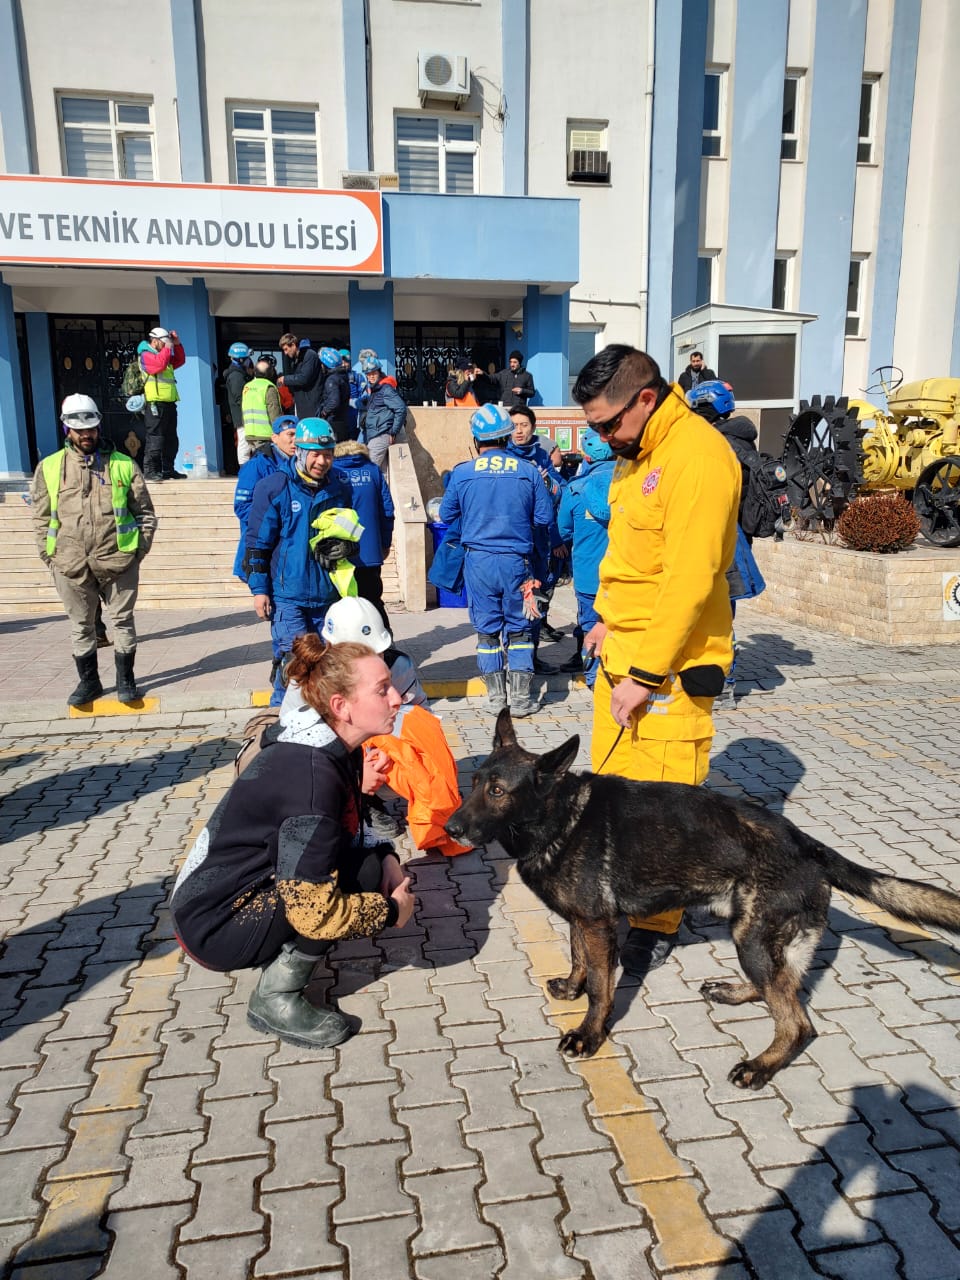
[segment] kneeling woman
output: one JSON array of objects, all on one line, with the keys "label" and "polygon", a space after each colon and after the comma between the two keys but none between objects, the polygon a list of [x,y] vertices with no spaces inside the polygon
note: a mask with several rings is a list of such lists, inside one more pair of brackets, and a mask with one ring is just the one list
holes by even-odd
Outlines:
[{"label": "kneeling woman", "polygon": [[303,993],[319,957],[338,940],[368,935],[409,922],[415,904],[399,862],[389,846],[363,848],[361,819],[362,743],[370,737],[391,732],[400,701],[383,660],[365,645],[348,643],[325,647],[314,633],[296,638],[289,673],[316,714],[264,747],[221,800],[181,870],[170,901],[176,932],[185,952],[201,964],[218,971],[265,966],[247,1009],[251,1026],[298,1045],[329,1048],[348,1038],[351,1026],[338,1010],[309,1002]]}]

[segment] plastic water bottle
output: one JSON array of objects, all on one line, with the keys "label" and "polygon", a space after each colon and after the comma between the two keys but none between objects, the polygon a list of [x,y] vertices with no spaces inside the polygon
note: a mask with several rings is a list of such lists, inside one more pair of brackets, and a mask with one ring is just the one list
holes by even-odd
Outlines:
[{"label": "plastic water bottle", "polygon": [[194,465],[193,474],[194,478],[204,479],[208,478],[208,467],[203,445],[197,447],[194,457]]},{"label": "plastic water bottle", "polygon": [[194,477],[194,465],[192,452],[188,450],[183,453],[183,465],[184,471],[188,479]]}]

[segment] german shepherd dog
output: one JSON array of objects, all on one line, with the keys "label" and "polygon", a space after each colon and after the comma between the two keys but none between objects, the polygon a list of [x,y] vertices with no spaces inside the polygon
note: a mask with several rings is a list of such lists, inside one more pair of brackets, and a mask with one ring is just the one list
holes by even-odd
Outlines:
[{"label": "german shepherd dog", "polygon": [[850,862],[777,813],[688,784],[635,782],[619,776],[569,772],[579,747],[579,736],[541,756],[519,746],[508,709],[497,718],[493,751],[473,775],[473,791],[445,826],[457,842],[481,845],[497,840],[516,861],[520,879],[570,926],[572,972],[547,984],[554,998],[572,1000],[587,992],[589,1008],[581,1025],[561,1036],[559,1050],[574,1057],[593,1055],[604,1041],[615,985],[617,923],[622,914],[645,916],[674,908],[704,905],[728,919],[746,982],[707,981],[700,990],[708,999],[725,1004],[765,1001],[774,1023],[774,1039],[763,1052],[734,1066],[728,1077],[738,1087],[761,1089],[816,1033],[797,995],[826,921],[832,888],[866,899],[904,920],[960,931],[960,895],[929,885],[873,871]]}]

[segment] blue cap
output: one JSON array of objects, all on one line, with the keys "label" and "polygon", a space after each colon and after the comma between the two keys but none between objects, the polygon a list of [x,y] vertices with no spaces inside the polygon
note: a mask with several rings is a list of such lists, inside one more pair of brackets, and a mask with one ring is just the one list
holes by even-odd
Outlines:
[{"label": "blue cap", "polygon": [[297,448],[315,451],[326,449],[334,449],[336,441],[332,427],[325,419],[317,417],[309,417],[298,420],[294,443]]},{"label": "blue cap", "polygon": [[296,415],[282,415],[272,421],[272,433],[277,434],[291,427],[297,428],[298,420]]},{"label": "blue cap", "polygon": [[704,407],[709,407],[719,416],[731,413],[735,409],[736,404],[732,388],[729,384],[720,380],[711,380],[701,383],[687,392],[686,399],[691,408],[698,410]]},{"label": "blue cap", "polygon": [[470,419],[470,427],[474,439],[479,442],[490,442],[510,436],[514,428],[514,424],[506,410],[500,405],[491,403],[482,406],[473,413]]}]

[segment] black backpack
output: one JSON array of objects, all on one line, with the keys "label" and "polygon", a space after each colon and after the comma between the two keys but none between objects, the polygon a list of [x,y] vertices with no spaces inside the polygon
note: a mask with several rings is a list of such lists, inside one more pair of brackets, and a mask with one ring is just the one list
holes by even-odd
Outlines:
[{"label": "black backpack", "polygon": [[790,508],[787,490],[787,474],[782,463],[768,454],[760,452],[752,452],[740,460],[748,471],[749,477],[741,508],[741,527],[748,537],[767,538],[781,532],[790,522]]}]

